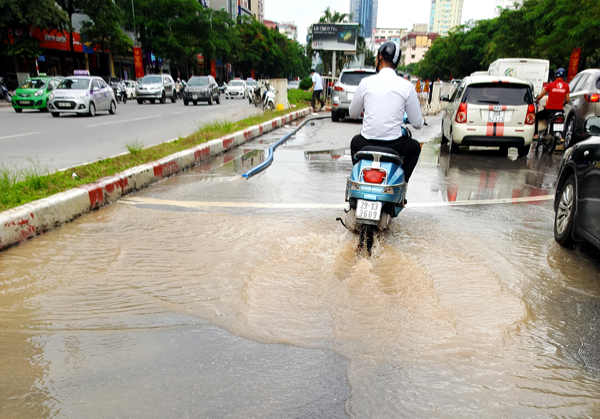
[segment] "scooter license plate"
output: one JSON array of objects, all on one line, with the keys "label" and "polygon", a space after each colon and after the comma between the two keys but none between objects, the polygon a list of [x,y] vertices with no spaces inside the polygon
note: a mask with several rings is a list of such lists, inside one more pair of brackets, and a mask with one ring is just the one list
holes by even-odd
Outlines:
[{"label": "scooter license plate", "polygon": [[554,131],[563,131],[564,129],[564,124],[554,124]]},{"label": "scooter license plate", "polygon": [[381,216],[382,202],[377,202],[361,200],[357,200],[356,219],[365,219],[370,220],[379,221]]}]

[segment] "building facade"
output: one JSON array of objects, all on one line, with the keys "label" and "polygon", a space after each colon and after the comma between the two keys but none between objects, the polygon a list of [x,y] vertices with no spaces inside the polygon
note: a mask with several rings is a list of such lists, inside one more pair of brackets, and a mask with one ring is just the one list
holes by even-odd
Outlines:
[{"label": "building facade", "polygon": [[351,22],[358,23],[361,25],[361,35],[366,39],[370,39],[377,24],[378,0],[350,0],[350,12],[352,16]]},{"label": "building facade", "polygon": [[287,38],[291,40],[298,41],[298,32],[297,28],[293,22],[284,22],[278,24],[278,28],[280,33],[284,34]]},{"label": "building facade", "polygon": [[431,0],[431,7],[429,27],[429,32],[437,33],[443,36],[448,34],[449,31],[460,24],[462,20],[463,0]]},{"label": "building facade", "polygon": [[402,52],[401,61],[401,65],[408,65],[417,63],[423,59],[425,54],[430,48],[434,40],[440,36],[436,33],[420,32],[414,32],[414,31],[403,37],[400,43]]}]

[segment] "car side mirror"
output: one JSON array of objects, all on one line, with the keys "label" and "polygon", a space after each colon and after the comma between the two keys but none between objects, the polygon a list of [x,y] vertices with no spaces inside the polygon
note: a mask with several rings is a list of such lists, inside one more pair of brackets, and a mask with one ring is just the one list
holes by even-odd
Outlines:
[{"label": "car side mirror", "polygon": [[440,101],[446,102],[450,102],[450,97],[447,95],[443,95],[440,97]]},{"label": "car side mirror", "polygon": [[591,117],[586,120],[584,127],[584,132],[589,135],[594,136],[599,136],[600,134],[600,117]]}]

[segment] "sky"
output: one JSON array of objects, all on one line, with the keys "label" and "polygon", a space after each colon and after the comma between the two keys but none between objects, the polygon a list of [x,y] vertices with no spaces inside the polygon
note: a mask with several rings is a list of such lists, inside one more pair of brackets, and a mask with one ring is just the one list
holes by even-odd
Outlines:
[{"label": "sky", "polygon": [[[265,19],[280,22],[294,22],[298,28],[300,42],[305,44],[307,29],[310,25],[317,22],[325,9],[330,6],[332,11],[337,11],[341,13],[348,13],[350,0],[304,0],[300,1],[290,0],[265,0]],[[411,29],[414,23],[429,23],[430,1],[426,0],[379,0],[378,7],[378,27],[397,28],[404,28]],[[494,17],[495,0],[464,0],[463,7],[463,22],[470,20],[490,19]]]}]

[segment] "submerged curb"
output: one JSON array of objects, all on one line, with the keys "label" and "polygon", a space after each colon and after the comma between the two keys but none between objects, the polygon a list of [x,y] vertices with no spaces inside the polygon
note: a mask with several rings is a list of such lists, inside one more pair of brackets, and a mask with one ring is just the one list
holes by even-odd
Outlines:
[{"label": "submerged curb", "polygon": [[162,179],[182,171],[201,162],[238,146],[295,120],[307,116],[312,112],[312,108],[306,108],[226,136],[171,155],[156,161],[138,166],[112,176],[106,177],[94,182],[23,205],[0,213],[0,250],[21,242],[66,223],[86,213],[117,200],[122,196],[145,187]]}]

